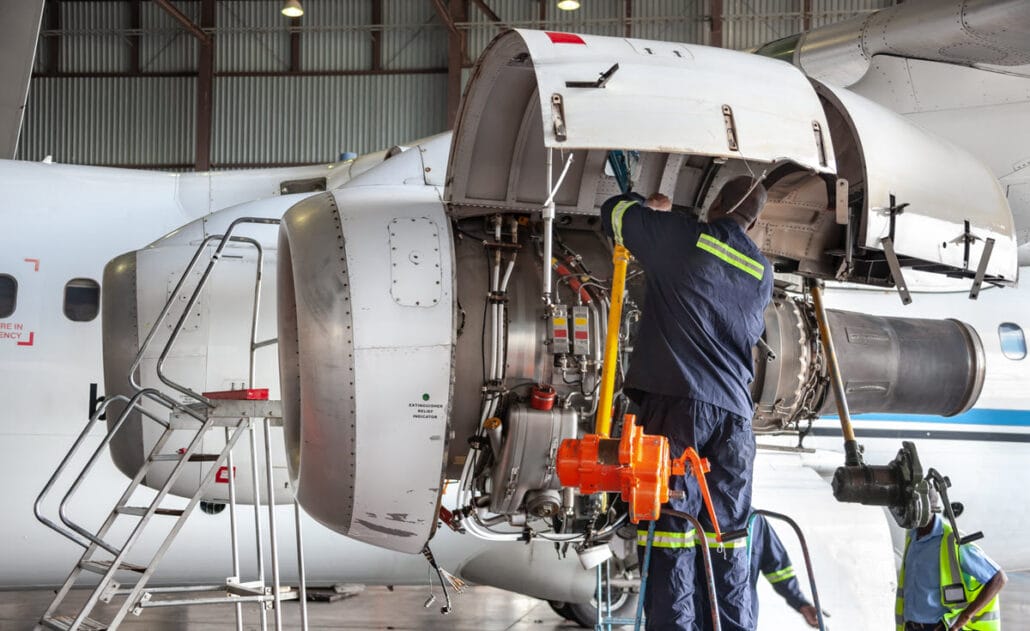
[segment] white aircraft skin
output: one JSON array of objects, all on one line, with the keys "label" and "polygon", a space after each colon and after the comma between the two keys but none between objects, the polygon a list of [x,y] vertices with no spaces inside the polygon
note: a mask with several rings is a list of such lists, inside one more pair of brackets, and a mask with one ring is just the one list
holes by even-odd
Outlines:
[{"label": "white aircraft skin", "polygon": [[[188,222],[234,204],[244,204],[219,215],[280,214],[305,195],[276,197],[280,181],[328,175],[330,167],[219,174],[173,175],[120,170],[0,161],[0,189],[10,192],[0,214],[6,225],[18,227],[0,234],[0,272],[18,279],[18,303],[14,314],[0,321],[0,374],[7,412],[0,423],[1,479],[13,481],[5,492],[7,516],[0,524],[0,535],[7,543],[0,559],[0,587],[50,586],[62,582],[80,551],[39,524],[32,515],[31,503],[85,421],[89,407],[89,384],[95,383],[103,394],[100,321],[70,322],[62,313],[63,286],[72,278],[100,279],[104,264],[114,256],[139,247]],[[881,464],[893,458],[902,439],[917,441],[924,467],[934,466],[953,480],[953,498],[967,505],[960,523],[966,530],[984,530],[983,547],[1009,571],[1030,567],[1030,550],[1019,530],[1026,518],[1026,506],[1018,501],[1028,480],[1020,456],[1029,437],[1030,394],[1020,387],[1030,376],[1029,360],[1010,360],[1001,353],[997,327],[1006,321],[1029,327],[1030,288],[984,291],[979,301],[970,301],[961,293],[916,293],[913,305],[903,307],[894,292],[845,289],[827,291],[829,308],[908,317],[955,317],[977,329],[987,355],[986,384],[974,410],[951,419],[886,416],[854,419],[869,464]],[[807,437],[804,446],[820,448],[816,454],[761,453],[756,468],[756,505],[793,514],[804,527],[813,547],[823,604],[835,614],[833,628],[881,628],[891,623],[893,559],[889,549],[888,519],[879,509],[836,504],[819,476],[840,464],[839,437],[833,436],[834,419],[817,421],[818,434]],[[426,581],[426,565],[421,557],[394,553],[346,539],[305,518],[308,580],[312,583],[416,584]],[[583,598],[575,563],[555,563],[548,544],[527,555],[528,546],[485,542],[441,528],[432,545],[437,557],[450,570],[486,563],[509,564],[514,557],[526,561],[524,572],[494,577],[502,586],[526,592],[536,572],[563,573],[570,600]],[[161,565],[158,582],[213,582],[228,574],[227,511],[215,516],[194,514]],[[126,478],[104,459],[71,511],[88,523],[100,521]],[[292,507],[277,507],[285,581],[294,580],[295,568],[290,557]],[[782,628],[776,621],[797,621],[796,615],[763,595],[762,628]],[[242,550],[254,546],[246,525],[251,509],[243,507]],[[329,177],[330,190],[343,186],[349,176]],[[797,564],[801,559],[789,536],[785,538]],[[255,571],[245,563],[244,579]]]},{"label": "white aircraft skin", "polygon": [[[0,461],[0,474],[18,482],[7,489],[8,516],[0,526],[0,537],[19,544],[7,548],[0,569],[0,587],[46,586],[61,582],[80,551],[39,524],[31,514],[32,501],[87,417],[91,382],[103,393],[99,320],[73,323],[62,315],[63,284],[72,278],[99,278],[103,264],[126,247],[124,233],[112,230],[91,241],[94,251],[70,256],[60,245],[83,233],[83,225],[70,220],[26,227],[28,232],[47,235],[35,244],[16,237],[2,249],[0,273],[19,270],[18,309],[3,323],[33,324],[33,345],[20,347],[13,336],[0,343],[0,368],[7,394],[7,421],[0,425],[0,435],[9,455]],[[762,452],[757,465],[755,505],[792,514],[803,526],[812,546],[822,599],[830,611],[872,624],[880,621],[867,606],[876,601],[889,611],[893,565],[886,517],[879,509],[837,504],[816,473],[840,463],[840,453],[823,451],[813,456]],[[1029,376],[1026,363],[1002,358],[995,331],[1001,322],[1015,321],[1030,301],[1030,289],[987,290],[978,303],[967,300],[963,294],[917,294],[914,305],[903,308],[894,292],[848,290],[828,291],[828,306],[891,315],[939,317],[963,309],[960,318],[978,327],[988,355],[987,380],[980,403],[990,408],[1026,409],[1030,406],[1010,384]],[[1022,481],[1016,476],[995,476],[991,486],[978,485],[996,469],[1015,471],[1019,444],[975,441],[918,441],[926,466],[936,466],[956,481],[956,497],[969,507],[961,523],[988,533],[984,546],[1009,568],[1023,567],[1029,550],[1017,538],[1018,513],[997,522],[996,502],[1017,491]],[[420,556],[395,553],[344,538],[305,518],[307,577],[310,583],[419,584],[426,580],[426,564]],[[195,513],[160,566],[159,582],[213,582],[228,574],[227,511],[215,516]],[[520,544],[490,543],[441,528],[432,545],[443,566],[457,570],[495,554],[506,561],[526,548]],[[124,486],[125,477],[105,458],[70,512],[93,524],[105,515],[114,489]],[[209,216],[204,223],[223,224],[228,216],[279,214],[301,197],[296,195],[244,204]],[[292,508],[277,507],[285,581],[296,577],[291,553]],[[870,463],[882,463],[892,458],[900,442],[896,437],[864,441]],[[762,625],[796,618],[771,595],[763,599]],[[991,462],[992,470],[951,466],[938,447],[961,453],[967,462]],[[911,422],[856,420],[859,428],[913,429]],[[253,549],[253,532],[246,527],[252,508],[242,507],[242,550]],[[805,445],[837,450],[839,438],[812,436]],[[497,582],[526,592],[524,577],[496,575]],[[574,564],[551,563],[548,572],[567,572],[568,583],[577,574]],[[874,593],[848,606],[854,592],[864,583]],[[554,557],[547,544],[534,555],[540,563]],[[89,178],[92,168],[66,167],[78,177]],[[29,224],[35,214],[12,213],[12,220]],[[796,560],[802,558],[791,536],[783,536]],[[920,428],[938,429],[948,420],[932,419]],[[950,432],[984,428],[946,424]],[[816,425],[832,432],[834,420],[823,420]],[[145,233],[143,223],[125,220],[125,224]],[[256,572],[244,555],[244,576]],[[848,533],[853,527],[867,534],[860,538]],[[40,271],[25,260],[40,258]],[[62,396],[48,396],[47,391],[60,387]],[[849,580],[876,575],[881,581]],[[25,267],[40,275],[35,283]],[[97,203],[97,216],[107,207]]]}]

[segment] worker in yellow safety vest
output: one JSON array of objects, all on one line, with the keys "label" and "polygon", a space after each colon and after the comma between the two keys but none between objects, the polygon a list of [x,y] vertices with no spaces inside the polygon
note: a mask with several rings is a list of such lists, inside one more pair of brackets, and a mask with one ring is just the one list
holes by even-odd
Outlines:
[{"label": "worker in yellow safety vest", "polygon": [[[898,581],[896,607],[896,631],[1001,631],[999,599],[998,595],[1007,581],[1005,573],[977,546],[971,543],[961,545],[957,542],[961,535],[953,531],[951,525],[938,514],[933,514],[929,524],[908,532]],[[940,504],[934,491],[931,495],[931,505]]]}]

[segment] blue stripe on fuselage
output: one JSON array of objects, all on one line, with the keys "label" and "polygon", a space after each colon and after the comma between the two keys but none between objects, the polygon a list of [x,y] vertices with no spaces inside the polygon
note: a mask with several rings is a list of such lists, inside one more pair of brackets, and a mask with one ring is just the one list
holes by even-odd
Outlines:
[{"label": "blue stripe on fuselage", "polygon": [[[933,415],[864,413],[851,415],[853,420],[888,422],[915,422],[937,424],[970,425],[985,425],[1019,427],[1030,427],[1030,410],[1010,410],[978,408],[955,416],[945,417]],[[820,417],[824,419],[838,419],[837,415]]]}]

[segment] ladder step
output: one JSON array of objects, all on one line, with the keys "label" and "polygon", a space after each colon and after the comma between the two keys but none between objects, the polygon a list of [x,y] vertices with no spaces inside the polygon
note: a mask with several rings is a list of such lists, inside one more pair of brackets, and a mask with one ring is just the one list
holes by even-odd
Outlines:
[{"label": "ladder step", "polygon": [[[64,615],[60,616],[45,617],[40,620],[41,625],[46,628],[53,629],[59,631],[69,631],[76,617],[71,615]],[[83,621],[78,627],[79,631],[105,631],[110,627],[106,624],[87,617]]]},{"label": "ladder step", "polygon": [[[114,509],[118,514],[127,515],[143,516],[148,512],[149,508],[145,507],[121,506]],[[154,515],[173,516],[177,517],[183,515],[185,511],[181,509],[158,508],[154,511]]]},{"label": "ladder step", "polygon": [[[82,569],[94,572],[100,574],[106,574],[110,569],[112,564],[112,560],[90,560],[86,561],[81,561],[79,565]],[[145,567],[125,562],[119,564],[119,570],[131,571],[141,573],[146,571]]]}]

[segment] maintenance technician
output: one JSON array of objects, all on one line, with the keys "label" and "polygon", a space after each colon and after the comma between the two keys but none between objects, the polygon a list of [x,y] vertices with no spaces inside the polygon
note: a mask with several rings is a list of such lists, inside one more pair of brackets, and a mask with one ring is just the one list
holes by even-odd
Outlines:
[{"label": "maintenance technician", "polygon": [[[956,534],[949,523],[934,513],[929,524],[908,532],[898,580],[896,608],[896,631],[1001,631],[1000,607],[998,595],[1008,580],[1005,573],[973,543],[959,545]],[[941,510],[936,492],[930,492],[931,508],[936,511]]]},{"label": "maintenance technician", "polygon": [[[767,198],[763,186],[749,177],[729,179],[711,204],[705,224],[687,212],[671,212],[671,201],[662,194],[646,199],[632,193],[611,198],[602,205],[601,216],[606,234],[629,249],[646,273],[646,295],[639,330],[623,390],[638,406],[645,433],[666,435],[676,457],[691,445],[712,463],[707,479],[721,530],[743,530],[750,510],[755,443],[751,427],[754,406],[748,388],[753,376],[752,350],[764,329],[764,311],[771,298],[774,270],[745,232],[757,219]],[[695,570],[695,536],[687,521],[663,515],[657,522],[644,605],[648,630],[689,630],[695,627],[694,591],[705,590],[705,577]],[[705,538],[713,549],[712,561],[723,631],[753,630],[746,540],[719,545],[710,531]],[[684,491],[684,497],[670,502],[673,509],[699,517],[706,530],[714,530],[702,508],[699,486],[692,476],[673,477],[670,487]],[[646,531],[638,531],[638,541],[646,544]]]}]

